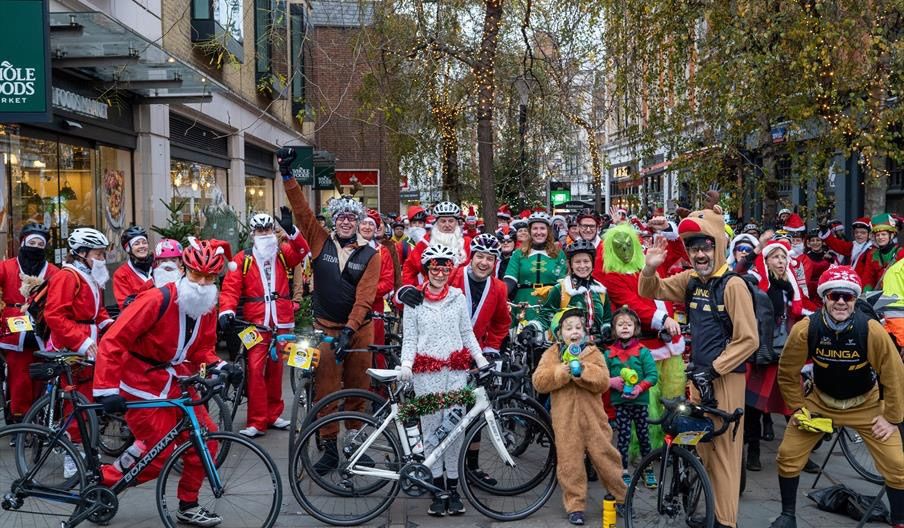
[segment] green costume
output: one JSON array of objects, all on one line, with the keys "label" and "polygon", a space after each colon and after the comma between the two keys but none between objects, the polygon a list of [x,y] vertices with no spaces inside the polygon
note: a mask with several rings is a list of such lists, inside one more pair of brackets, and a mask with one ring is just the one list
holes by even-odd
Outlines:
[{"label": "green costume", "polygon": [[[610,375],[610,379],[621,376],[622,368],[628,368],[633,370],[639,375],[639,381],[646,381],[651,386],[655,386],[659,378],[659,373],[651,352],[634,340],[628,348],[621,348],[616,344],[607,349],[604,355]],[[648,405],[649,401],[649,390],[644,390],[636,399],[625,399],[621,391],[610,390],[611,405],[616,406],[623,404]],[[625,351],[631,352],[625,355]]]},{"label": "green costume", "polygon": [[[551,257],[543,250],[532,250],[526,257],[520,249],[514,252],[508,263],[505,274],[505,279],[513,280],[517,286],[514,302],[522,302],[530,304],[543,304],[543,298],[536,296],[533,290],[552,287],[555,282],[566,275],[566,265],[564,253],[560,250],[555,258]],[[537,310],[529,308],[526,312],[526,320],[531,321],[537,319]],[[514,327],[518,325],[518,313],[513,313],[512,323]]]},{"label": "green costume", "polygon": [[592,280],[590,287],[582,286],[575,289],[571,276],[567,275],[555,284],[550,291],[534,322],[537,327],[544,331],[549,329],[551,318],[560,310],[567,307],[580,308],[590,319],[592,315],[592,321],[587,335],[598,335],[603,327],[610,324],[612,316],[610,304],[605,288],[597,280]]}]

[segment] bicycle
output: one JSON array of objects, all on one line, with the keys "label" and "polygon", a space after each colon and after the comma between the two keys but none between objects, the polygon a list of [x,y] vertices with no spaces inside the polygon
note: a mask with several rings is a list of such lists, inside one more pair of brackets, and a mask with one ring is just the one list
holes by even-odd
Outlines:
[{"label": "bicycle", "polygon": [[[505,376],[486,367],[476,372],[475,404],[429,455],[413,454],[400,412],[405,385],[398,383],[398,370],[367,369],[369,376],[378,382],[390,386],[390,413],[383,419],[357,412],[339,412],[325,416],[306,428],[290,459],[290,484],[297,500],[308,513],[320,521],[339,526],[352,526],[367,522],[387,510],[400,491],[411,497],[418,497],[430,491],[448,497],[447,491],[433,486],[430,468],[460,435],[464,436],[458,463],[462,494],[481,513],[495,520],[508,521],[522,519],[537,511],[548,501],[556,485],[555,470],[556,462],[552,428],[533,414],[519,409],[493,410],[485,386],[496,376]],[[319,468],[311,458],[319,453],[320,430],[328,427],[337,429],[337,448],[341,459],[336,469]],[[481,467],[489,469],[497,478],[493,485],[469,475],[465,457],[468,447],[478,438],[491,443],[480,447]],[[535,443],[539,448],[514,456],[510,446],[520,444],[520,439],[515,437],[529,428],[536,437],[542,436],[544,441]],[[538,489],[536,495],[524,495]]]},{"label": "bicycle", "polygon": [[[83,442],[84,458],[64,432],[74,419],[85,439],[87,435],[84,412],[101,412],[102,405],[81,403],[71,396],[74,389],[66,389],[64,397],[74,399],[74,411],[57,431],[34,424],[20,424],[0,428],[0,526],[16,526],[23,521],[22,515],[39,516],[29,518],[30,525],[48,517],[65,517],[61,528],[73,528],[86,520],[98,524],[108,523],[118,511],[120,493],[137,482],[137,477],[172,444],[179,443],[167,457],[156,483],[156,506],[163,525],[171,528],[177,525],[175,508],[179,503],[177,492],[179,478],[174,477],[185,462],[182,458],[192,450],[199,455],[204,473],[198,500],[199,505],[222,516],[221,526],[251,526],[272,527],[279,513],[282,497],[282,487],[278,469],[270,456],[255,443],[235,433],[208,431],[200,426],[194,408],[205,403],[222,390],[224,382],[217,379],[206,379],[203,367],[200,375],[174,378],[181,388],[181,396],[173,399],[143,400],[127,402],[128,409],[177,408],[182,414],[181,420],[127,470],[117,482],[109,486],[103,484],[99,454],[91,442]],[[75,461],[76,473],[67,478],[62,472],[63,459],[68,456]],[[208,446],[210,441],[229,454],[217,464]],[[199,389],[199,399],[192,399],[191,388]],[[15,439],[15,448],[8,448],[6,439]],[[266,476],[254,477],[254,471],[266,470]],[[183,432],[188,434],[188,441],[178,441]],[[251,511],[251,505],[257,505],[261,511]],[[2,453],[8,449],[15,453]]]},{"label": "bicycle", "polygon": [[0,414],[2,414],[3,422],[6,423],[11,423],[12,419],[12,415],[10,405],[10,401],[8,397],[8,370],[4,352],[0,352]]},{"label": "bicycle", "polygon": [[[654,450],[641,460],[634,473],[627,491],[625,502],[625,528],[639,526],[675,526],[685,527],[695,522],[704,527],[713,527],[715,520],[714,494],[710,480],[695,448],[699,442],[707,442],[724,433],[733,425],[732,435],[736,435],[744,409],[737,409],[732,413],[679,398],[674,400],[661,399],[666,411],[660,420],[649,420],[649,424],[661,424],[666,435],[664,447]],[[654,490],[644,486],[644,473],[651,469],[658,478],[658,485]],[[707,415],[716,416],[722,423],[718,428]]]}]

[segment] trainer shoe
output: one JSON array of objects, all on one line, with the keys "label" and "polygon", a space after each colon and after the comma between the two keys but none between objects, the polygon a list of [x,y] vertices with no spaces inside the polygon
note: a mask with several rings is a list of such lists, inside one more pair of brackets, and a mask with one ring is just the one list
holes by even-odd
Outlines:
[{"label": "trainer shoe", "polygon": [[788,514],[782,513],[770,526],[770,528],[796,528],[796,517]]},{"label": "trainer shoe", "polygon": [[579,526],[584,525],[584,516],[582,511],[577,511],[569,513],[568,518],[568,522],[573,525],[577,525]]},{"label": "trainer shoe", "polygon": [[243,429],[239,430],[239,434],[249,438],[254,438],[265,435],[265,432],[258,430],[255,426],[250,426]]},{"label": "trainer shoe", "polygon": [[446,500],[434,494],[433,500],[427,510],[427,514],[434,517],[441,517],[445,516],[446,512]]},{"label": "trainer shoe", "polygon": [[466,510],[462,500],[458,492],[454,490],[450,492],[450,496],[448,500],[447,511],[452,516],[464,514]]},{"label": "trainer shoe", "polygon": [[644,484],[646,488],[651,489],[656,489],[658,486],[657,480],[654,472],[651,468],[647,468],[644,473]]},{"label": "trainer shoe", "polygon": [[177,514],[177,518],[179,522],[201,527],[210,527],[218,525],[222,522],[222,517],[199,506],[196,506],[185,510],[180,510]]},{"label": "trainer shoe", "polygon": [[271,426],[273,428],[281,430],[287,430],[291,424],[290,421],[280,417],[275,420]]},{"label": "trainer shoe", "polygon": [[315,464],[313,469],[318,475],[323,476],[338,468],[339,462],[338,448],[335,440],[326,442],[324,446],[324,454]]}]

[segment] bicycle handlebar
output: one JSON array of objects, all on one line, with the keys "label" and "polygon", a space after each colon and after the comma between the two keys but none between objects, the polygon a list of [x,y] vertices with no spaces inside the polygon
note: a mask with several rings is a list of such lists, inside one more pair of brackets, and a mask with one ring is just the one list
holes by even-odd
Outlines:
[{"label": "bicycle handlebar", "polygon": [[740,424],[740,420],[744,412],[742,408],[738,408],[733,412],[730,413],[718,408],[704,405],[688,401],[684,398],[679,398],[671,399],[661,398],[660,400],[667,411],[660,419],[648,419],[648,423],[652,425],[661,425],[672,415],[680,413],[692,414],[697,413],[703,413],[713,415],[721,419],[722,423],[720,427],[716,429],[711,433],[713,437],[724,434],[730,425],[734,423],[733,434],[736,434]]},{"label": "bicycle handlebar", "polygon": [[250,326],[255,328],[259,331],[261,331],[270,333],[275,331],[275,329],[267,326],[259,325],[255,323],[242,319],[234,318],[232,324],[236,327],[240,327],[245,328]]},{"label": "bicycle handlebar", "polygon": [[192,400],[185,405],[190,406],[196,406],[206,404],[215,395],[221,392],[227,383],[225,379],[220,378],[221,371],[214,368],[208,368],[207,372],[217,377],[211,378],[203,378],[198,374],[188,377],[177,377],[176,379],[183,391],[183,395],[187,395],[187,390],[189,386],[204,387],[200,392],[202,397],[196,400]]}]

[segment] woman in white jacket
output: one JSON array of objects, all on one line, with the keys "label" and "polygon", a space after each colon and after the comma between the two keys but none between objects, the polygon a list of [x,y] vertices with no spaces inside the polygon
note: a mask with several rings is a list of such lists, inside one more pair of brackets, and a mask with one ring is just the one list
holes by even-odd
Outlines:
[{"label": "woman in white jacket", "polygon": [[[449,286],[449,277],[457,264],[455,254],[451,249],[441,245],[427,247],[422,255],[421,262],[428,280],[419,287],[424,295],[424,302],[416,307],[405,307],[403,318],[402,366],[400,376],[402,380],[411,380],[416,396],[456,391],[466,388],[467,372],[473,360],[479,368],[487,364],[472,329],[470,313],[465,296],[460,289]],[[457,490],[458,476],[458,460],[462,441],[460,437],[444,452],[443,457],[431,468],[435,487],[449,491],[449,497],[446,501],[436,496],[427,511],[431,516],[456,515],[464,513],[465,509]],[[429,438],[443,422],[447,414],[456,412],[459,418],[467,411],[459,405],[420,417],[424,438]]]}]

